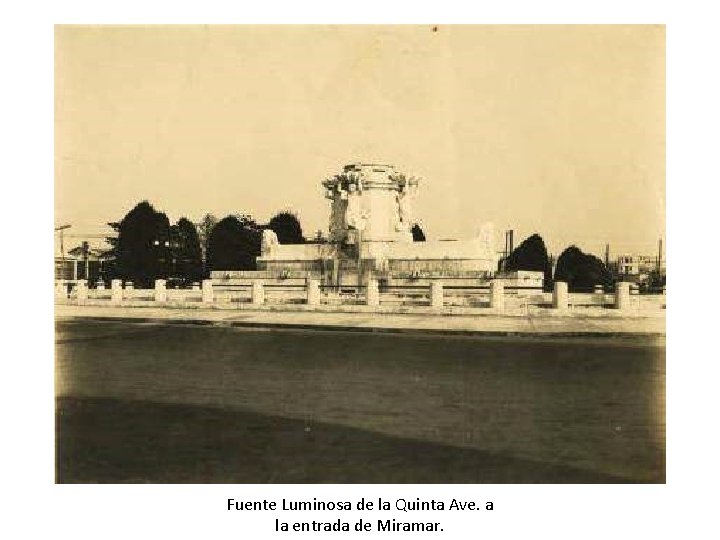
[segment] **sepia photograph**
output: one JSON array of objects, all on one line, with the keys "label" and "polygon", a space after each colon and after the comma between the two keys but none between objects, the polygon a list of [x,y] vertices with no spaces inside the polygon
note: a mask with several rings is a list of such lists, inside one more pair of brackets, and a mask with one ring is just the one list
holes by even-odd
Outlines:
[{"label": "sepia photograph", "polygon": [[56,484],[662,484],[666,483],[666,408],[665,27],[661,25],[55,25],[54,162],[55,480]]}]

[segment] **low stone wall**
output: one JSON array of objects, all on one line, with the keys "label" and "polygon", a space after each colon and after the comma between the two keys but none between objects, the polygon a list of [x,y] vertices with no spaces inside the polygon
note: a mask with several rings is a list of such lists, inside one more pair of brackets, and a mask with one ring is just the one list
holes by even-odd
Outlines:
[{"label": "low stone wall", "polygon": [[665,308],[665,295],[633,295],[629,283],[619,283],[615,293],[606,293],[599,289],[593,293],[569,293],[565,283],[557,282],[552,294],[535,287],[506,287],[502,280],[493,281],[486,285],[471,286],[445,285],[441,279],[425,284],[383,286],[376,279],[371,279],[366,286],[358,287],[321,286],[319,279],[252,279],[241,275],[216,281],[211,279],[191,289],[167,289],[165,280],[157,280],[153,289],[135,289],[131,284],[114,281],[110,289],[89,289],[81,279],[69,294],[65,286],[56,286],[56,301],[62,303],[139,306],[146,305],[180,307],[203,307],[223,309],[244,306],[275,306],[288,309],[303,306],[314,308],[326,306],[330,309],[339,309],[345,306],[365,306],[379,312],[412,308],[426,308],[438,312],[500,313],[530,313],[550,310],[559,313],[592,313],[610,311],[626,314],[661,313]]}]

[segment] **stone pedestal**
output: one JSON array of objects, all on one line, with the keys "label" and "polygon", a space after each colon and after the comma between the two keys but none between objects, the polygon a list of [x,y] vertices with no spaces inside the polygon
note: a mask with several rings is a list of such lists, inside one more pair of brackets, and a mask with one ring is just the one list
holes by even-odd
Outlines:
[{"label": "stone pedestal", "polygon": [[83,279],[84,280],[78,280],[76,287],[77,293],[77,300],[80,302],[85,302],[88,298],[88,290],[87,281]]},{"label": "stone pedestal", "polygon": [[443,308],[444,304],[444,297],[443,284],[438,281],[432,281],[431,284],[431,306],[434,308]]},{"label": "stone pedestal", "polygon": [[105,290],[105,282],[103,281],[98,281],[96,284],[96,290],[101,291]]},{"label": "stone pedestal", "polygon": [[213,283],[211,279],[207,279],[202,281],[202,303],[213,303],[214,301]]},{"label": "stone pedestal", "polygon": [[262,305],[265,301],[265,297],[264,286],[263,282],[259,280],[255,280],[252,284],[252,303],[255,305]]},{"label": "stone pedestal", "polygon": [[490,295],[490,307],[495,310],[500,312],[504,311],[504,283],[499,280],[494,280],[491,282]]},{"label": "stone pedestal", "polygon": [[157,302],[166,302],[167,300],[166,280],[162,279],[156,279],[154,287],[154,300]]},{"label": "stone pedestal", "polygon": [[378,281],[372,278],[368,280],[366,292],[366,304],[369,306],[380,306],[380,297]]},{"label": "stone pedestal", "polygon": [[309,279],[307,283],[307,304],[313,306],[320,305],[320,288],[319,281],[315,279]]},{"label": "stone pedestal", "polygon": [[631,304],[630,289],[630,282],[618,282],[616,285],[615,304],[615,308],[619,310],[624,310],[629,308]]},{"label": "stone pedestal", "polygon": [[111,281],[111,303],[116,304],[121,304],[123,295],[122,280],[117,279]]},{"label": "stone pedestal", "polygon": [[558,281],[554,283],[553,298],[553,308],[559,310],[563,311],[568,309],[569,301],[568,286],[569,285],[565,282]]}]

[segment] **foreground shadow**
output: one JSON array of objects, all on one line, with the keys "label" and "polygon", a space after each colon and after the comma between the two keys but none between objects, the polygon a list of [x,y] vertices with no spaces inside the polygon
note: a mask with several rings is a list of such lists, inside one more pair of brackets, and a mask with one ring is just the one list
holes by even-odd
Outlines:
[{"label": "foreground shadow", "polygon": [[59,398],[56,404],[56,482],[61,483],[444,483],[616,483],[634,481],[573,468],[487,453],[482,451],[394,437],[333,424],[314,423],[247,412],[206,407],[99,398]]}]

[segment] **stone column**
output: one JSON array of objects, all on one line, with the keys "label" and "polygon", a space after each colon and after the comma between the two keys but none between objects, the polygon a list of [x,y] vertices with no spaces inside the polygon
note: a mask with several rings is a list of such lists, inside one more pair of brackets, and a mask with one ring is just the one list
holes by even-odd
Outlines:
[{"label": "stone column", "polygon": [[444,308],[444,300],[443,283],[437,280],[431,281],[431,303],[430,303],[433,308]]},{"label": "stone column", "polygon": [[154,286],[154,298],[155,302],[166,302],[167,300],[166,280],[162,279],[156,279]]},{"label": "stone column", "polygon": [[569,301],[568,288],[568,284],[565,282],[559,281],[554,282],[553,299],[553,308],[559,310],[567,310]]},{"label": "stone column", "polygon": [[616,309],[620,310],[629,309],[631,301],[630,294],[630,282],[619,282],[616,284],[615,305]]},{"label": "stone column", "polygon": [[122,281],[118,279],[111,280],[111,303],[116,304],[120,304],[122,301],[123,290],[122,287]]},{"label": "stone column", "polygon": [[380,304],[380,296],[378,283],[377,279],[371,278],[367,281],[366,298],[366,305],[371,306],[378,307]]},{"label": "stone column", "polygon": [[494,280],[491,282],[490,297],[490,306],[491,308],[500,312],[504,311],[504,283],[500,280]]},{"label": "stone column", "polygon": [[58,280],[55,285],[55,297],[58,298],[67,298],[67,288],[66,284],[62,281]]},{"label": "stone column", "polygon": [[315,279],[309,279],[307,283],[307,305],[320,305],[320,290],[319,281]]},{"label": "stone column", "polygon": [[85,302],[88,298],[88,288],[86,280],[82,279],[83,280],[78,280],[76,287],[77,287],[77,300],[80,302]]},{"label": "stone column", "polygon": [[202,281],[202,303],[213,303],[214,299],[213,284],[212,279],[206,279]]},{"label": "stone column", "polygon": [[254,280],[252,284],[252,303],[255,305],[261,305],[265,303],[265,294],[263,282],[259,280]]}]

